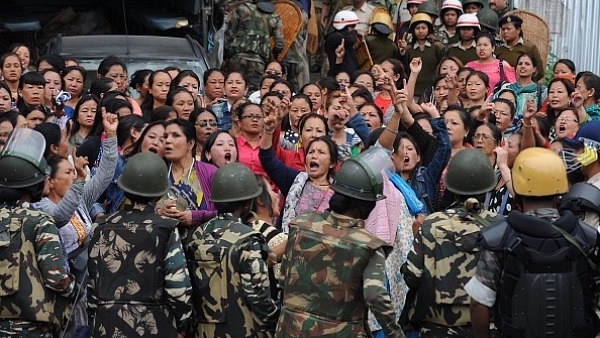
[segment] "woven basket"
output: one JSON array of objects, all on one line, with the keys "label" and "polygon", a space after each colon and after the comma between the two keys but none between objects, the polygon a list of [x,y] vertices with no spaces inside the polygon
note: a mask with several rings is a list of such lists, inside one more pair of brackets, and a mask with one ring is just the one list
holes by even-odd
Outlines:
[{"label": "woven basket", "polygon": [[298,34],[302,28],[302,25],[307,25],[303,21],[303,14],[298,5],[289,0],[275,0],[272,2],[276,9],[276,12],[279,16],[281,20],[283,28],[284,43],[284,47],[282,51],[278,56],[278,61],[282,61]]},{"label": "woven basket", "polygon": [[532,12],[525,10],[514,10],[507,13],[506,15],[515,15],[519,17],[523,20],[522,27],[523,35],[525,40],[530,42],[537,46],[544,66],[544,69],[547,62],[549,50],[549,28],[544,19]]}]

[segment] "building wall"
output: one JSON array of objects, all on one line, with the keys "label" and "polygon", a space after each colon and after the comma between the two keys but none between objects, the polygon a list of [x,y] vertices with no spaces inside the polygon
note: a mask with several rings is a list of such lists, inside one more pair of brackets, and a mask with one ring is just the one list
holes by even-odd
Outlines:
[{"label": "building wall", "polygon": [[577,67],[577,71],[588,70],[600,75],[600,19],[600,1],[596,0],[515,0],[515,7],[534,12],[546,20],[550,28],[551,52],[559,58],[567,58],[573,60]]}]

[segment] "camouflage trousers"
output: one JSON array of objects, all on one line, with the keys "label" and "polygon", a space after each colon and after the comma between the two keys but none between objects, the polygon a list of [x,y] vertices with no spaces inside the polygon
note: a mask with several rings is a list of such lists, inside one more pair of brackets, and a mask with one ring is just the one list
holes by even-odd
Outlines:
[{"label": "camouflage trousers", "polygon": [[[458,326],[450,327],[442,325],[431,323],[423,323],[420,330],[420,338],[435,338],[456,337],[469,338],[474,336],[471,325]],[[491,338],[496,338],[500,337],[498,331],[494,329],[490,329],[489,336]]]},{"label": "camouflage trousers", "polygon": [[257,54],[245,53],[239,53],[234,55],[230,58],[226,67],[225,71],[230,72],[234,72],[232,71],[243,73],[247,80],[248,92],[250,93],[260,89],[260,82],[264,74],[265,64]]},{"label": "camouflage trousers", "polygon": [[36,322],[14,319],[2,319],[0,322],[0,338],[10,337],[13,338],[54,338],[52,327],[47,323]]}]

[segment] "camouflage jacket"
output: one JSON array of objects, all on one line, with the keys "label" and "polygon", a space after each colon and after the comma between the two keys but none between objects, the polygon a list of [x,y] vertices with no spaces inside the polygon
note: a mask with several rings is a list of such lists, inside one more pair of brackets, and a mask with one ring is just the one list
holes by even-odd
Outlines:
[{"label": "camouflage jacket", "polygon": [[31,209],[27,203],[11,206],[6,204],[0,205],[0,319],[16,319],[34,322],[49,323],[58,329],[65,318],[69,314],[70,300],[76,289],[75,278],[65,270],[65,261],[57,229],[51,217],[44,213]]},{"label": "camouflage jacket", "polygon": [[[256,4],[248,2],[236,6],[230,15],[229,21],[225,33],[225,58],[228,59],[232,56],[239,53],[253,53],[257,55],[265,62],[271,59],[275,59],[277,55],[283,48],[284,44],[282,23],[277,13],[268,14],[259,10]],[[270,37],[274,39],[274,45],[271,50]]]},{"label": "camouflage jacket", "polygon": [[[458,326],[470,324],[470,298],[464,290],[464,286],[475,273],[479,252],[477,242],[480,232],[484,225],[466,212],[463,208],[452,208],[445,211],[431,214],[425,220],[414,240],[414,245],[402,270],[404,278],[412,292],[416,292],[416,297],[413,304],[406,304],[410,322],[418,326],[422,322],[428,322],[446,326]],[[488,211],[480,211],[479,216],[491,224],[497,216],[493,213]]]},{"label": "camouflage jacket", "polygon": [[187,325],[191,316],[191,308],[189,301],[191,294],[191,286],[181,242],[176,226],[178,221],[155,214],[152,206],[136,204],[127,206],[123,210],[109,216],[104,220],[94,226],[91,235],[88,266],[88,308],[89,322],[93,330],[93,336],[124,337],[145,337],[150,336],[175,337],[177,333],[187,330]]},{"label": "camouflage jacket", "polygon": [[320,214],[307,214],[297,217],[292,223],[282,264],[282,274],[280,280],[283,290],[283,306],[276,337],[366,337],[365,326],[367,307],[374,313],[388,338],[405,337],[396,321],[396,316],[384,282],[385,266],[384,242],[364,229],[364,221],[350,218],[330,211],[326,211]]},{"label": "camouflage jacket", "polygon": [[269,336],[274,329],[279,312],[271,296],[269,278],[266,261],[269,253],[265,238],[257,231],[244,224],[229,214],[221,214],[194,230],[191,239],[185,249],[192,278],[193,292],[194,316],[196,327],[196,337],[258,337]]}]

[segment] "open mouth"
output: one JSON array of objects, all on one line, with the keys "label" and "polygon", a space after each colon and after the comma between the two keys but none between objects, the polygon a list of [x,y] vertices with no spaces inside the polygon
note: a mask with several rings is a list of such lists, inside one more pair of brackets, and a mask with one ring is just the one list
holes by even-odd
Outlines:
[{"label": "open mouth", "polygon": [[318,162],[316,161],[309,161],[309,169],[312,171],[318,170],[320,166]]},{"label": "open mouth", "polygon": [[403,161],[404,165],[406,165],[410,162],[410,158],[407,156],[405,156]]},{"label": "open mouth", "polygon": [[230,163],[232,158],[232,157],[231,153],[225,153],[224,156],[224,160],[228,163]]},{"label": "open mouth", "polygon": [[560,125],[558,129],[558,133],[559,132],[561,133],[566,131],[566,126],[564,125]]},{"label": "open mouth", "polygon": [[154,152],[152,153],[158,154],[158,152],[157,148],[153,147],[151,147],[147,150],[150,152]]}]

